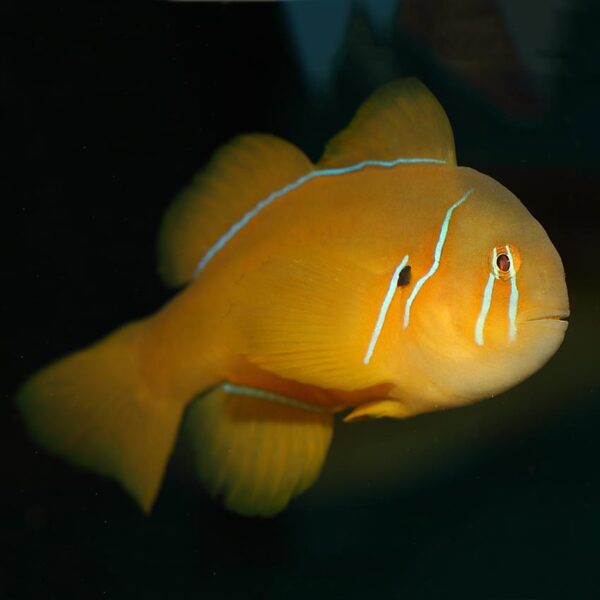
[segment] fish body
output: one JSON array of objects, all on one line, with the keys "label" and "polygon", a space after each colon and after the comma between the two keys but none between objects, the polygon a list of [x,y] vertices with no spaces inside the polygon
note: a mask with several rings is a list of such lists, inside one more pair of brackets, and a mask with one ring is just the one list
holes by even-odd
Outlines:
[{"label": "fish body", "polygon": [[231,509],[244,514],[273,515],[316,480],[331,440],[334,413],[350,408],[346,421],[382,417],[403,418],[488,397],[511,387],[541,367],[559,347],[565,333],[568,301],[561,260],[543,229],[511,192],[489,177],[455,163],[452,132],[442,109],[422,84],[409,79],[385,87],[364,104],[349,127],[333,139],[316,167],[293,145],[268,135],[243,135],[219,151],[205,170],[168,210],[159,238],[159,270],[166,283],[183,289],[155,315],[122,328],[104,340],[41,371],[23,386],[17,401],[35,438],[54,452],[119,480],[147,511],[153,503],[179,427],[194,456],[198,478]]}]

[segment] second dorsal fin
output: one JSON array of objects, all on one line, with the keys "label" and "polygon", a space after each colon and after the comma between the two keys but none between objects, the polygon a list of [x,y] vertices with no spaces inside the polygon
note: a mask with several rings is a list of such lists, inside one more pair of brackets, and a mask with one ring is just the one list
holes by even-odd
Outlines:
[{"label": "second dorsal fin", "polygon": [[198,264],[209,249],[257,204],[274,192],[313,170],[313,165],[303,153],[290,143],[269,134],[246,134],[235,138],[216,152],[207,166],[179,196],[168,209],[160,229],[158,246],[159,262],[159,272],[164,282],[170,286],[180,286],[190,281]]},{"label": "second dorsal fin", "polygon": [[382,87],[363,103],[355,115],[348,127],[331,139],[327,145],[323,156],[318,164],[318,168],[336,168],[345,167],[365,161],[392,161],[400,159],[429,159],[456,165],[454,140],[451,126],[442,107],[426,86],[416,79],[410,78],[396,81]]}]

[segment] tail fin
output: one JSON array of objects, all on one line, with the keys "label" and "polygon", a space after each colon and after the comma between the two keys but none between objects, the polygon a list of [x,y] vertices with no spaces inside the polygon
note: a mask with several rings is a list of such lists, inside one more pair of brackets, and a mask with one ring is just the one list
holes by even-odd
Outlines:
[{"label": "tail fin", "polygon": [[94,345],[58,361],[43,369],[26,382],[17,395],[17,403],[33,438],[50,451],[75,463],[116,479],[127,489],[145,512],[149,512],[157,495],[166,465],[174,444],[184,405],[176,399],[165,397],[160,392],[145,385],[140,373],[140,334],[144,326],[142,321],[124,326]]}]

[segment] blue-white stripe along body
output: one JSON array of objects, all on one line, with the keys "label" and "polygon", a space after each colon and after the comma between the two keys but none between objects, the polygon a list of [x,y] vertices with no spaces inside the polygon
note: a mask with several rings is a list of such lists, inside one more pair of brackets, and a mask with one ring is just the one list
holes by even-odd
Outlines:
[{"label": "blue-white stripe along body", "polygon": [[347,167],[318,170],[312,171],[272,193],[260,201],[249,211],[244,214],[241,219],[234,223],[227,232],[220,237],[207,251],[199,262],[194,271],[193,277],[196,278],[200,275],[207,265],[222,248],[244,227],[265,208],[280,198],[315,178],[348,174],[370,167],[392,168],[402,164],[435,164],[444,165],[447,161],[440,159],[415,157],[417,158],[400,158],[389,161],[366,160]]},{"label": "blue-white stripe along body", "polygon": [[226,383],[222,386],[225,393],[256,398],[279,404],[312,412],[323,413],[329,413],[329,410],[321,406],[302,402],[302,401],[286,396],[256,387]]}]

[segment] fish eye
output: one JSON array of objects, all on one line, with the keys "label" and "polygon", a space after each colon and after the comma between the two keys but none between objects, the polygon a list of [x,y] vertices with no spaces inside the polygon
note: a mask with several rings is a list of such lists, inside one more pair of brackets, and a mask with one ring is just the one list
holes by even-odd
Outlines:
[{"label": "fish eye", "polygon": [[502,253],[497,256],[496,261],[496,265],[498,269],[501,273],[507,273],[510,271],[511,263],[510,259],[507,254]]},{"label": "fish eye", "polygon": [[506,280],[513,276],[519,269],[521,261],[519,252],[517,248],[510,244],[507,244],[495,247],[492,253],[492,271],[495,277],[498,279]]}]

